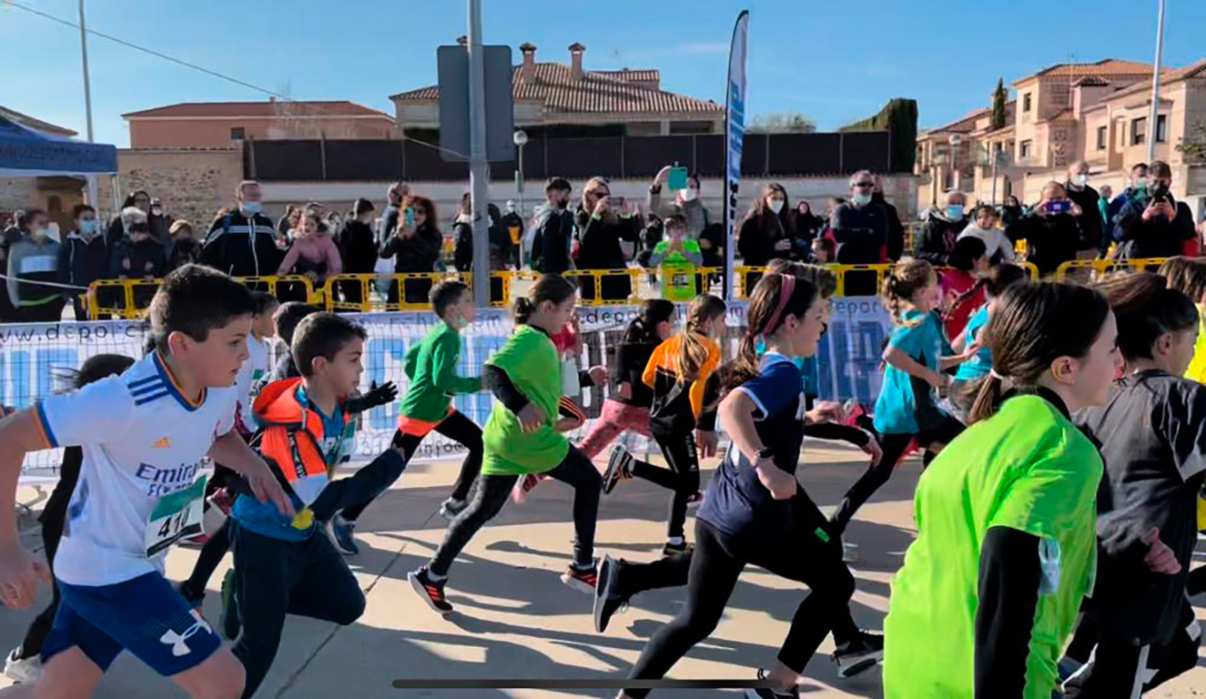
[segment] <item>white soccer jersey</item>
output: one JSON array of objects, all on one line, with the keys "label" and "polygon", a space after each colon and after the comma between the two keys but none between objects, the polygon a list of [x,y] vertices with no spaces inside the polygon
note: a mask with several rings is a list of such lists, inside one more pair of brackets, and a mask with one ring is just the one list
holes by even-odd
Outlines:
[{"label": "white soccer jersey", "polygon": [[249,356],[243,364],[236,378],[235,386],[238,397],[238,417],[240,429],[246,433],[253,433],[259,426],[252,410],[252,388],[270,372],[269,346],[267,340],[259,340],[248,334],[247,341]]},{"label": "white soccer jersey", "polygon": [[63,537],[54,562],[56,577],[69,584],[92,586],[116,584],[153,571],[163,572],[163,556],[170,544],[193,529],[193,519],[200,519],[200,493],[196,485],[198,470],[216,438],[233,429],[236,400],[235,389],[209,389],[196,404],[183,394],[158,353],[152,352],[119,376],[112,376],[70,393],[48,397],[36,407],[48,443],[53,447],[81,446],[83,454],[81,473],[68,507]]}]

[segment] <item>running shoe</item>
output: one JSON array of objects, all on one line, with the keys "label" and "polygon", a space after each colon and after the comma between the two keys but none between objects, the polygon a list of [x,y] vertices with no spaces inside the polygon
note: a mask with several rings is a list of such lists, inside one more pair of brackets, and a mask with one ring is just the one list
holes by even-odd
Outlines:
[{"label": "running shoe", "polygon": [[438,582],[433,581],[430,577],[428,569],[424,566],[416,571],[409,573],[407,577],[412,587],[424,602],[434,611],[444,616],[449,615],[453,610],[453,606],[446,600],[445,589],[447,578]]},{"label": "running shoe", "polygon": [[833,655],[834,660],[838,666],[838,675],[842,678],[849,678],[861,673],[873,667],[883,659],[883,635],[861,631],[856,639],[837,647]]},{"label": "running shoe", "polygon": [[523,504],[526,500],[529,494],[545,477],[544,475],[528,474],[517,480],[512,492],[512,500],[517,504]]},{"label": "running shoe", "polygon": [[675,542],[667,541],[664,545],[662,550],[663,556],[667,556],[689,554],[693,552],[693,546],[684,540],[680,542]]},{"label": "running shoe", "polygon": [[220,618],[220,625],[224,636],[227,640],[234,641],[239,635],[241,628],[241,621],[237,603],[237,596],[235,592],[235,570],[231,567],[224,576],[221,585],[221,596],[222,608]]},{"label": "running shoe", "polygon": [[839,540],[842,548],[842,561],[845,563],[851,563],[859,561],[859,545],[851,542],[846,542],[844,538]]},{"label": "running shoe", "polygon": [[[747,699],[798,699],[799,695],[799,691],[796,686],[786,690],[766,687],[752,687],[747,689],[745,695]],[[760,668],[757,674],[757,678],[759,682],[765,682],[768,678],[766,671]]]},{"label": "running shoe", "polygon": [[467,507],[468,503],[466,500],[461,500],[449,497],[442,504],[439,513],[445,520],[452,521]]},{"label": "running shoe", "polygon": [[621,444],[617,444],[612,450],[603,476],[602,491],[605,495],[611,493],[621,479],[630,478],[632,465],[634,459],[630,452]]},{"label": "running shoe", "polygon": [[620,593],[619,583],[622,567],[627,564],[621,559],[614,559],[605,554],[598,566],[593,609],[594,624],[597,632],[604,633],[613,614],[627,604],[627,598]]},{"label": "running shoe", "polygon": [[4,675],[16,683],[32,685],[36,683],[42,674],[42,665],[39,653],[26,658],[18,657],[23,650],[20,646],[10,651],[5,662]]},{"label": "running shoe", "polygon": [[576,564],[571,564],[560,577],[561,581],[570,588],[589,594],[596,593],[598,576],[596,572],[596,566],[593,562],[581,568]]},{"label": "running shoe", "polygon": [[354,539],[354,530],[357,522],[345,520],[340,514],[336,514],[331,520],[329,526],[331,537],[337,549],[346,556],[358,555],[360,551]]}]

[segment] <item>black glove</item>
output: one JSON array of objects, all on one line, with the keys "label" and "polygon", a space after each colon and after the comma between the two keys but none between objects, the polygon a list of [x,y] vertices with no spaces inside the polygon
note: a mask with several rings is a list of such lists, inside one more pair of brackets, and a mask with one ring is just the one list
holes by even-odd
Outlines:
[{"label": "black glove", "polygon": [[345,409],[350,413],[359,413],[395,401],[398,392],[394,382],[388,382],[378,387],[374,381],[369,392],[359,397],[349,399],[345,404]]}]

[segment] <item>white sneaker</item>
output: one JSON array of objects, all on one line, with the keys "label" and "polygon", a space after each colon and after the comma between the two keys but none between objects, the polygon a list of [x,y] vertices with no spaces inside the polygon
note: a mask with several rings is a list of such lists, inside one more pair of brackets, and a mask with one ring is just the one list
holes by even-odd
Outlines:
[{"label": "white sneaker", "polygon": [[20,659],[16,657],[21,648],[14,648],[8,655],[5,662],[4,674],[15,682],[22,684],[35,684],[42,674],[42,665],[40,656],[36,655],[28,658]]}]

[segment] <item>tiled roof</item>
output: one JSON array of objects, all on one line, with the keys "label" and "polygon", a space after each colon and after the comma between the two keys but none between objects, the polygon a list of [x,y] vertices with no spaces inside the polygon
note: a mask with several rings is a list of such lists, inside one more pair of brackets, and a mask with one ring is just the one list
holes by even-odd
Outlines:
[{"label": "tiled roof", "polygon": [[1073,86],[1092,87],[1098,87],[1107,86],[1111,83],[1098,76],[1092,75],[1088,75],[1080,78],[1073,82]]},{"label": "tiled roof", "polygon": [[[1182,68],[1166,70],[1161,72],[1161,89],[1168,84],[1191,78],[1206,78],[1206,58]],[[1151,88],[1150,81],[1130,85],[1110,95],[1110,98],[1144,92],[1150,92]]]},{"label": "tiled roof", "polygon": [[[956,120],[947,124],[926,130],[923,135],[945,132],[953,132],[968,133],[975,130],[975,122],[979,119],[989,116],[992,108],[979,108]],[[1015,107],[1016,99],[1006,100],[1005,107],[1007,120],[1011,117]]]},{"label": "tiled roof", "polygon": [[346,100],[332,101],[280,101],[230,102],[193,102],[176,104],[123,114],[123,118],[156,117],[260,117],[283,116],[322,116],[335,117],[358,116],[375,116],[393,120],[388,114]]},{"label": "tiled roof", "polygon": [[11,109],[0,106],[0,116],[14,122],[31,129],[56,136],[69,137],[78,135],[76,131],[42,121]]},{"label": "tiled roof", "polygon": [[1038,72],[1035,76],[1056,77],[1122,75],[1137,75],[1150,74],[1153,68],[1150,64],[1114,59],[1104,59],[1091,63],[1078,63],[1056,64]]},{"label": "tiled roof", "polygon": [[[546,111],[557,113],[680,113],[689,112],[713,115],[723,112],[723,107],[716,103],[651,88],[640,83],[652,82],[659,79],[658,70],[598,71],[586,71],[582,80],[573,80],[569,65],[539,62],[532,65],[534,75],[527,80],[522,77],[522,64],[513,67],[513,96],[516,101],[538,101],[544,103]],[[403,102],[425,102],[439,99],[438,86],[433,85],[393,95],[391,99]]]}]

